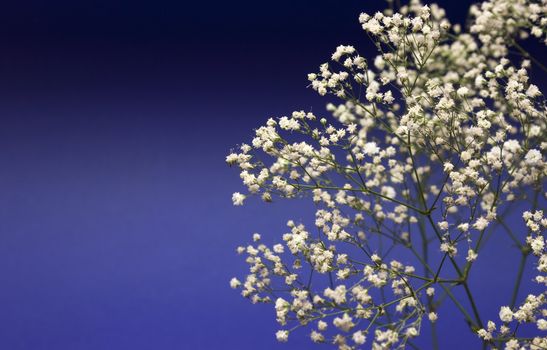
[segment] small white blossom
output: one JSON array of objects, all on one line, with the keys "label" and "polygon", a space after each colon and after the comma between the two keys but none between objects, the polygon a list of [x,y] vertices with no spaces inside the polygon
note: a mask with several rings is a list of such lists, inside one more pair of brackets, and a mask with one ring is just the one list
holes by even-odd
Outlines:
[{"label": "small white blossom", "polygon": [[241,282],[235,277],[230,280],[230,286],[233,290],[234,289],[238,288],[241,284]]},{"label": "small white blossom", "polygon": [[232,196],[232,201],[234,205],[239,206],[243,205],[244,199],[245,201],[246,196],[238,192],[235,192]]},{"label": "small white blossom", "polygon": [[513,319],[513,313],[509,307],[505,306],[504,306],[500,308],[499,316],[500,320],[506,323],[508,323],[512,321]]},{"label": "small white blossom", "polygon": [[286,330],[280,330],[276,332],[276,339],[280,342],[287,342],[288,340],[289,332]]}]

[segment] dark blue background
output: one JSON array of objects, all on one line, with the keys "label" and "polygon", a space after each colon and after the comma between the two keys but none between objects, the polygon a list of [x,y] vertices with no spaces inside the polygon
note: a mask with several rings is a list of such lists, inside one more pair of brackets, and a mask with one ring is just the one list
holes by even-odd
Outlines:
[{"label": "dark blue background", "polygon": [[[242,190],[237,172],[223,163],[230,148],[251,138],[252,130],[271,116],[281,116],[297,109],[322,111],[326,102],[306,87],[306,75],[327,59],[338,44],[353,44],[374,54],[356,19],[361,11],[373,11],[383,4],[364,1],[206,1],[186,3],[179,1],[41,1],[8,2],[0,6],[0,349],[42,350],[103,349],[300,349],[308,346],[307,331],[302,331],[287,344],[278,344],[274,339],[275,322],[272,306],[252,306],[227,286],[232,275],[243,275],[246,266],[233,250],[254,232],[262,232],[270,242],[284,232],[287,218],[310,220],[310,206],[294,214],[301,202],[282,202],[267,206],[252,198],[244,208],[231,206],[231,193]],[[492,250],[484,253],[485,268],[476,270],[471,283],[490,278],[487,289],[477,291],[479,302],[485,304],[485,317],[496,318],[498,306],[508,302],[507,282],[504,274],[492,276],[481,275],[491,262],[513,277],[517,264]],[[461,349],[454,342],[469,331],[462,321],[449,322],[453,309],[440,310],[442,349]],[[452,20],[464,22],[468,1],[445,2]],[[503,236],[498,245],[509,248],[511,242]],[[472,335],[467,344],[476,344]]]}]

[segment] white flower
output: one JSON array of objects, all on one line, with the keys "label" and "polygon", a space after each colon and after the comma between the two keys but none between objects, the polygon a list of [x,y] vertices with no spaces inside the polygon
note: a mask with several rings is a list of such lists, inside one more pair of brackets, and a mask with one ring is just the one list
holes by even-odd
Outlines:
[{"label": "white flower", "polygon": [[448,230],[449,225],[447,221],[442,221],[438,223],[439,228],[444,231]]},{"label": "white flower", "polygon": [[541,93],[537,86],[531,83],[526,91],[526,95],[529,97],[534,98],[541,95]]},{"label": "white flower", "polygon": [[542,155],[540,151],[536,149],[530,149],[525,156],[525,160],[527,164],[531,165],[535,165],[539,164],[542,160]]},{"label": "white flower", "polygon": [[453,164],[449,162],[445,162],[443,166],[443,168],[444,172],[450,173],[448,172],[450,172],[454,169],[454,165]]},{"label": "white flower", "polygon": [[283,117],[279,119],[279,126],[281,129],[288,130],[298,130],[300,129],[300,125],[298,121],[292,118]]},{"label": "white flower", "polygon": [[287,342],[288,340],[289,332],[286,330],[280,330],[276,332],[276,339],[280,342]]},{"label": "white flower", "polygon": [[354,327],[354,323],[352,322],[352,318],[346,313],[344,313],[342,318],[336,317],[333,321],[333,325],[343,331],[347,332],[352,328]]},{"label": "white flower", "polygon": [[477,333],[479,337],[487,341],[491,340],[492,338],[492,334],[486,330],[484,329],[480,329]]},{"label": "white flower", "polygon": [[319,320],[317,326],[318,330],[323,331],[325,331],[326,330],[328,326],[327,323],[321,320]]},{"label": "white flower", "polygon": [[238,288],[241,284],[241,282],[235,277],[230,280],[230,286],[233,290],[234,289]]},{"label": "white flower", "polygon": [[273,251],[278,254],[280,254],[284,253],[284,246],[280,244],[277,244],[273,246]]},{"label": "white flower", "polygon": [[454,257],[457,253],[457,248],[454,244],[445,242],[440,245],[440,250],[443,252],[447,253],[449,256]]},{"label": "white flower", "polygon": [[337,304],[341,304],[346,302],[346,287],[343,285],[339,285],[333,290],[329,288],[326,288],[324,292],[324,296],[333,299],[333,301]]},{"label": "white flower", "polygon": [[333,61],[339,61],[340,58],[344,55],[349,55],[354,53],[355,51],[354,47],[350,46],[347,46],[341,45],[337,47],[335,52],[331,57]]},{"label": "white flower", "polygon": [[461,152],[460,157],[462,161],[466,162],[470,160],[472,156],[471,152],[466,150],[466,151]]},{"label": "white flower", "polygon": [[394,98],[391,91],[387,91],[383,96],[383,101],[387,104],[392,104],[395,99]]},{"label": "white flower", "polygon": [[315,343],[320,343],[324,341],[325,340],[324,336],[320,333],[316,331],[312,331],[310,335],[311,340]]},{"label": "white flower", "polygon": [[531,31],[531,34],[535,36],[536,37],[541,37],[543,33],[542,29],[536,26],[534,26]]},{"label": "white flower", "polygon": [[421,7],[419,11],[419,13],[420,17],[424,20],[428,20],[430,16],[430,9],[428,5],[424,5],[426,6]]},{"label": "white flower", "polygon": [[239,158],[237,154],[233,153],[230,153],[226,158],[226,162],[231,165],[236,163],[238,159]]},{"label": "white flower", "polygon": [[368,155],[371,156],[378,153],[380,150],[380,149],[375,142],[369,142],[365,144],[363,148],[363,153]]},{"label": "white flower", "polygon": [[539,236],[532,239],[530,241],[530,246],[534,254],[539,256],[542,253],[545,246],[544,240],[543,237]]},{"label": "white flower", "polygon": [[482,216],[478,218],[473,225],[474,228],[480,231],[484,230],[487,226],[488,226],[489,222],[485,217]]},{"label": "white flower", "polygon": [[508,323],[512,321],[513,319],[513,313],[509,307],[505,306],[504,306],[500,308],[499,317],[502,322]]},{"label": "white flower", "polygon": [[458,229],[463,232],[467,232],[469,228],[469,223],[462,223],[457,226]]},{"label": "white flower", "polygon": [[410,327],[405,331],[405,335],[410,338],[412,338],[418,336],[418,332],[416,328],[412,327]]},{"label": "white flower", "polygon": [[243,205],[244,199],[245,201],[246,196],[238,192],[234,192],[232,196],[232,201],[234,205],[239,206]]},{"label": "white flower", "polygon": [[363,23],[362,27],[364,30],[369,32],[374,35],[377,35],[381,33],[383,28],[382,27],[378,21],[374,18],[373,18],[368,21],[364,23]]},{"label": "white flower", "polygon": [[469,91],[469,89],[468,88],[464,86],[465,87],[460,87],[457,91],[457,95],[461,97],[464,97],[468,95]]},{"label": "white flower", "polygon": [[360,331],[358,331],[354,333],[353,332],[352,339],[355,343],[356,344],[361,345],[365,343],[366,339],[365,335]]},{"label": "white flower", "polygon": [[468,262],[472,262],[474,261],[478,258],[478,254],[472,249],[469,249],[467,255],[466,259]]}]

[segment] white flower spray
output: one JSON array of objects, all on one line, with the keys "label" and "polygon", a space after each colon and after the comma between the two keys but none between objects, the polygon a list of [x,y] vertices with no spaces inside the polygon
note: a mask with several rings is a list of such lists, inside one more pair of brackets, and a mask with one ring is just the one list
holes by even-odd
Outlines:
[{"label": "white flower spray", "polygon": [[[465,30],[447,21],[444,10],[435,4],[427,6],[413,0],[406,6],[391,8],[382,13],[359,15],[361,26],[375,43],[379,54],[369,61],[352,46],[340,45],[331,56],[332,63],[321,64],[318,72],[309,74],[310,87],[318,93],[342,99],[340,104],[327,104],[328,118],[302,111],[268,121],[256,131],[251,143],[242,145],[226,158],[227,163],[238,167],[248,194],[233,193],[233,205],[243,205],[247,196],[258,195],[267,202],[283,198],[306,197],[316,203],[315,228],[289,220],[287,230],[271,248],[261,243],[261,236],[254,233],[251,245],[237,248],[238,253],[245,254],[250,273],[243,279],[232,278],[229,285],[254,303],[273,303],[280,328],[275,335],[280,342],[288,342],[292,331],[309,326],[311,342],[332,344],[340,350],[364,348],[381,349],[404,348],[419,336],[422,322],[432,323],[434,349],[438,349],[434,324],[446,317],[438,307],[441,301],[454,304],[484,347],[503,349],[547,349],[547,293],[527,293],[525,299],[518,300],[522,272],[533,258],[539,286],[547,286],[546,220],[540,204],[545,202],[544,181],[547,169],[544,153],[547,146],[545,98],[537,85],[532,84],[528,73],[533,65],[545,70],[543,64],[524,50],[517,41],[530,36],[547,43],[547,1],[517,0],[492,0],[470,7],[470,26]],[[511,299],[500,307],[498,323],[484,320],[467,281],[475,263],[480,262],[486,236],[495,230],[512,238],[521,263]],[[507,216],[517,203],[527,206],[521,232],[512,232],[519,225],[507,223]],[[389,257],[396,249],[405,250],[415,258],[416,268]],[[537,336],[521,336],[519,331],[526,322],[534,326]],[[466,300],[459,300],[452,291],[461,289]]]}]

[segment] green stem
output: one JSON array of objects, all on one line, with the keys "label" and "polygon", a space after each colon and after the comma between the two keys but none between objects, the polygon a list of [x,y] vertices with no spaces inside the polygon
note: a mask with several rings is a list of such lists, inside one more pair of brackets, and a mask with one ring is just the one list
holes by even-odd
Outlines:
[{"label": "green stem", "polygon": [[474,299],[472,295],[469,287],[467,281],[463,282],[464,289],[469,300],[472,308],[472,310],[479,326],[479,327],[484,328],[483,324],[481,319],[476,305]]},{"label": "green stem", "polygon": [[435,322],[434,321],[431,325],[432,339],[433,350],[439,350],[439,345],[437,331],[437,323]]},{"label": "green stem", "polygon": [[[439,283],[439,284],[443,289],[448,296],[454,303],[458,309],[463,315],[468,323],[472,328],[476,327],[476,323],[463,306],[457,299],[450,290],[450,288],[444,285]],[[422,264],[424,266],[428,269],[431,274],[434,274],[434,272],[431,268],[423,259],[416,250],[412,247],[409,248],[413,254]]]},{"label": "green stem", "polygon": [[516,303],[520,286],[522,280],[523,274],[524,269],[528,255],[528,253],[523,251],[522,253],[516,280],[512,295],[510,304],[510,308],[513,309]]}]

